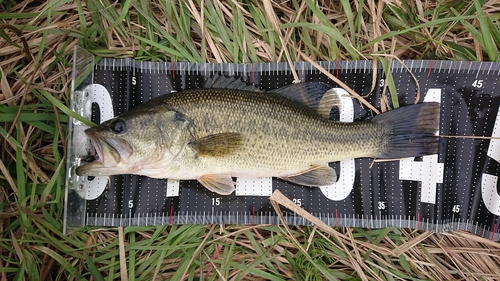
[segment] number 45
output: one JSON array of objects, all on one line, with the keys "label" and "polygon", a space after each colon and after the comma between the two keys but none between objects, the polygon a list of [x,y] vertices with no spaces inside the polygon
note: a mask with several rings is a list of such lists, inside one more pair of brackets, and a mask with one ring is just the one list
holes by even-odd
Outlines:
[{"label": "number 45", "polygon": [[482,80],[474,80],[474,83],[473,81],[472,86],[478,88],[482,88],[483,84],[484,81]]}]

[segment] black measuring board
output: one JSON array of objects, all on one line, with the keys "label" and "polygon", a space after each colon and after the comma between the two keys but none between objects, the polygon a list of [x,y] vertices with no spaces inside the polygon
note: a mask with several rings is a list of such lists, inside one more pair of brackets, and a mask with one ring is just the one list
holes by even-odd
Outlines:
[{"label": "black measuring board", "polygon": [[[377,228],[390,226],[414,228],[432,231],[465,230],[493,240],[499,240],[500,192],[496,180],[500,172],[500,140],[482,137],[500,137],[500,92],[498,86],[500,74],[500,63],[441,61],[393,61],[391,67],[401,107],[415,102],[417,86],[412,73],[420,87],[419,102],[436,101],[441,102],[440,154],[377,163],[365,158],[330,163],[339,176],[339,183],[329,187],[303,187],[276,179],[238,179],[237,192],[227,196],[222,196],[208,191],[196,181],[180,181],[129,175],[109,177],[95,198],[85,198],[82,209],[74,208],[67,213],[69,218],[79,209],[80,225],[111,226],[183,224],[276,224],[280,223],[268,199],[274,189],[278,189],[297,204],[329,225]],[[92,119],[102,121],[99,112],[110,110],[116,116],[152,98],[173,92],[201,87],[204,79],[214,74],[239,77],[263,90],[272,90],[295,82],[288,63],[232,64],[219,64],[155,62],[136,61],[129,59],[103,59],[94,67],[91,84],[79,86],[78,90],[100,89],[92,101]],[[318,63],[324,68],[366,99],[378,109],[386,77],[380,66],[374,82],[372,61],[330,61]],[[346,97],[340,113],[331,117],[343,121],[359,121],[370,117],[372,113],[356,99]],[[294,68],[301,82],[322,81],[341,91],[340,87],[325,75],[306,62],[296,62]],[[284,216],[288,224],[306,225],[311,223],[299,216],[284,210]],[[108,95],[112,104],[100,103],[100,95]],[[75,169],[69,167],[70,176]]]}]

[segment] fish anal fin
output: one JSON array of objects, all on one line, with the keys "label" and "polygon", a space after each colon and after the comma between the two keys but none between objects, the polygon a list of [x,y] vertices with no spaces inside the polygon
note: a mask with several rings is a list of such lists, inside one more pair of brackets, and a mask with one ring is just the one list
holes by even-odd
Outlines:
[{"label": "fish anal fin", "polygon": [[220,157],[232,154],[242,145],[243,139],[242,135],[238,133],[222,133],[218,134],[210,135],[190,142],[190,145],[194,148],[197,153],[197,156],[201,156]]},{"label": "fish anal fin", "polygon": [[337,180],[337,175],[334,169],[327,165],[320,165],[322,166],[317,165],[312,167],[309,169],[297,174],[281,177],[280,178],[286,181],[305,186],[324,186],[334,184]]},{"label": "fish anal fin", "polygon": [[232,177],[228,175],[205,175],[201,176],[197,179],[204,187],[213,192],[223,195],[228,195],[232,193],[235,189],[234,183]]}]

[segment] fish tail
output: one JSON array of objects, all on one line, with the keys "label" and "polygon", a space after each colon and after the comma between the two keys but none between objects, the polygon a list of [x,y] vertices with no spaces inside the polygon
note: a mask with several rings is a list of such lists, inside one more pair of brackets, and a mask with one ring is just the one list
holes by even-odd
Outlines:
[{"label": "fish tail", "polygon": [[439,138],[437,134],[439,131],[439,122],[440,104],[435,102],[428,102],[419,104],[407,106],[378,115],[371,120],[374,122],[380,124],[384,132],[384,138],[382,142],[382,148],[379,155],[376,155],[377,158],[396,158],[415,157],[433,154],[437,154],[439,150]]}]

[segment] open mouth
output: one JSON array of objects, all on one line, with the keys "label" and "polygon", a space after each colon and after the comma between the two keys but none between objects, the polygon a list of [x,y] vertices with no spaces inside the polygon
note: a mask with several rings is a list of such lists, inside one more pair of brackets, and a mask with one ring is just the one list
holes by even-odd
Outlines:
[{"label": "open mouth", "polygon": [[95,151],[95,155],[97,156],[95,161],[101,161],[103,165],[107,167],[115,165],[119,162],[123,160],[127,160],[130,156],[132,150],[130,144],[126,141],[121,139],[113,138],[108,138],[101,135],[95,130],[91,129],[87,129],[85,132],[90,139],[91,144]]},{"label": "open mouth", "polygon": [[103,175],[107,174],[106,170],[109,168],[115,168],[119,163],[120,159],[120,155],[118,151],[103,137],[94,130],[92,129],[87,129],[85,132],[88,137],[89,137],[91,145],[90,152],[84,159],[85,163],[76,169],[76,174],[81,176],[85,175],[90,176],[96,176]]},{"label": "open mouth", "polygon": [[99,132],[94,129],[87,129],[85,132],[91,142],[90,154],[84,158],[85,163],[76,168],[77,175],[81,176],[85,175],[89,176],[112,175],[122,173],[123,168],[132,152],[131,146],[127,141],[120,139],[103,137]]},{"label": "open mouth", "polygon": [[85,132],[86,134],[89,138],[91,143],[90,154],[85,158],[85,162],[102,162],[103,158],[102,147],[102,143],[106,143],[104,139],[99,136],[94,130],[86,130]]}]

